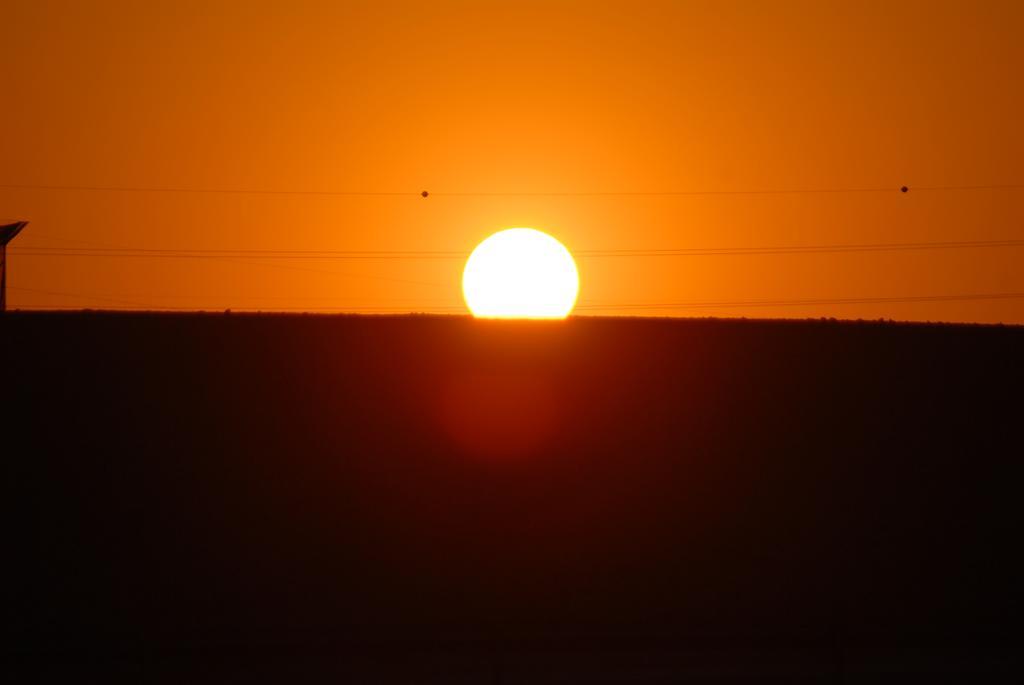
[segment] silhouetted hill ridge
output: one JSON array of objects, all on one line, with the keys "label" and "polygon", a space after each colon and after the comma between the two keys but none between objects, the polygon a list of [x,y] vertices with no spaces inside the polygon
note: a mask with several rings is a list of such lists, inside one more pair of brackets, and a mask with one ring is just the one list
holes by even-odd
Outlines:
[{"label": "silhouetted hill ridge", "polygon": [[868,322],[576,318],[563,322],[486,322],[457,317],[13,314],[1,318],[5,455],[16,476],[15,513],[30,534],[12,542],[17,576],[4,623],[13,644],[128,644],[171,645],[431,641],[501,635],[505,639],[721,640],[757,643],[992,644],[1007,640],[1019,609],[1014,548],[1020,525],[1018,483],[1024,329],[1010,326],[909,325]]}]

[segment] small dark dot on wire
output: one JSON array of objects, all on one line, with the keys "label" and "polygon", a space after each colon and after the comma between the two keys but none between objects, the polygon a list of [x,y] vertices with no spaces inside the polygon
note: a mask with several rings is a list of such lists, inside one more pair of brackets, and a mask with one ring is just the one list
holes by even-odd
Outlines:
[{"label": "small dark dot on wire", "polygon": [[904,186],[901,187],[900,190],[902,193],[907,193],[909,189],[908,187],[904,185]]},{"label": "small dark dot on wire", "polygon": [[429,192],[425,190],[421,192],[421,196],[424,198],[426,198],[429,196]]}]

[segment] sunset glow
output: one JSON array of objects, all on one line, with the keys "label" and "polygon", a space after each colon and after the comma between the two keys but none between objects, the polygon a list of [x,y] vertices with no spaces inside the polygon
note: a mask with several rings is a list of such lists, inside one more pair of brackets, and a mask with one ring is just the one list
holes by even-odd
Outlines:
[{"label": "sunset glow", "polygon": [[566,318],[575,304],[579,287],[578,272],[572,256],[560,242],[546,233],[530,228],[513,228],[496,233],[480,243],[467,260],[463,275],[463,292],[467,306],[476,317],[489,318]]}]

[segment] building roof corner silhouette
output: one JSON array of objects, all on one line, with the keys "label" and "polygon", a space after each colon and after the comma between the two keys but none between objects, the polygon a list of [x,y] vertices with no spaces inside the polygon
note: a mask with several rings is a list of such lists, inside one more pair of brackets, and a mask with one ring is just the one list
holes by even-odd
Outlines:
[{"label": "building roof corner silhouette", "polygon": [[6,245],[27,225],[28,221],[21,221],[0,226],[0,314],[6,310]]}]

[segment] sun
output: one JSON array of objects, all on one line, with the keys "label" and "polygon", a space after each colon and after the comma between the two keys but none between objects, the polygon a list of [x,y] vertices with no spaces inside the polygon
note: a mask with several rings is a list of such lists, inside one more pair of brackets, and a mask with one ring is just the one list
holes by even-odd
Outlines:
[{"label": "sun", "polygon": [[559,241],[544,232],[529,228],[510,228],[493,234],[479,244],[467,260],[463,274],[463,293],[467,306],[476,318],[528,318],[561,319],[567,317],[575,305],[579,288],[578,272],[572,255]]}]

